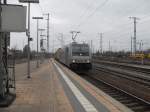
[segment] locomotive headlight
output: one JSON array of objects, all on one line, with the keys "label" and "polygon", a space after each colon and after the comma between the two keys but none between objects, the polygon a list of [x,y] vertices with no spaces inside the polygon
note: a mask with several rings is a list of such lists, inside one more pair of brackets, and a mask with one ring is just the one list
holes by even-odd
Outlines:
[{"label": "locomotive headlight", "polygon": [[72,60],[73,63],[75,63],[75,60]]}]

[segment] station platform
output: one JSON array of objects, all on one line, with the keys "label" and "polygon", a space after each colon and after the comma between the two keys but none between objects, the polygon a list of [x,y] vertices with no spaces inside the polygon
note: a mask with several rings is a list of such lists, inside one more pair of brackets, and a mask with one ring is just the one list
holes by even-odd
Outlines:
[{"label": "station platform", "polygon": [[16,69],[16,77],[18,77],[16,83],[16,95],[17,95],[16,99],[13,103],[13,104],[6,108],[0,108],[0,112],[132,112],[132,111],[109,96],[85,80],[83,79],[75,73],[74,73],[70,70],[57,62],[53,59],[51,59],[46,61],[41,65],[39,69],[34,68],[36,67],[35,63],[31,63],[32,67],[31,79],[27,79],[25,74],[25,70],[26,64],[21,64],[17,65]]}]

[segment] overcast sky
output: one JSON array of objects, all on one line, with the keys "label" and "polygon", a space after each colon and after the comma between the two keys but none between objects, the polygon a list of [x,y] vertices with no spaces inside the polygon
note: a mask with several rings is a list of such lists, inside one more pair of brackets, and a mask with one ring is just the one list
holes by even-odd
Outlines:
[{"label": "overcast sky", "polygon": [[[150,48],[150,30],[149,32],[150,26],[150,0],[40,0],[40,4],[31,4],[31,16],[42,16],[42,13],[51,13],[50,24],[50,46],[52,51],[53,45],[53,41],[55,48],[60,47],[60,42],[57,40],[60,36],[59,32],[64,34],[64,38],[65,44],[69,43],[71,40],[71,35],[69,32],[72,30],[76,30],[82,32],[77,36],[77,41],[82,42],[82,41],[89,42],[93,39],[94,48],[95,50],[99,48],[99,33],[103,33],[103,44],[104,50],[108,50],[109,46],[109,41],[113,51],[124,50],[130,50],[130,46],[131,36],[133,36],[133,20],[129,19],[130,16],[135,16],[139,18],[137,25],[137,41],[143,40],[144,44],[144,49]],[[27,38],[24,33],[11,33],[11,47],[17,46],[18,49],[22,49],[22,48],[27,42]],[[31,43],[32,49],[36,49],[36,21],[31,19],[31,36],[35,40]],[[43,20],[40,24],[40,28],[46,28],[46,20]],[[8,3],[18,4],[18,0],[8,0]],[[22,4],[25,5],[27,4]]]}]

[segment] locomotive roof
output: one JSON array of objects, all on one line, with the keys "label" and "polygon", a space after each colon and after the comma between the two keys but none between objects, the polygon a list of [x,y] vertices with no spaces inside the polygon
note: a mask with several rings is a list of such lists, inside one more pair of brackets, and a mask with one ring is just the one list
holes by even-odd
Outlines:
[{"label": "locomotive roof", "polygon": [[82,43],[72,42],[71,45],[89,45],[86,43]]},{"label": "locomotive roof", "polygon": [[84,45],[88,46],[88,44],[86,43],[82,43],[72,42],[72,43],[65,45],[63,48],[69,47],[73,45]]}]

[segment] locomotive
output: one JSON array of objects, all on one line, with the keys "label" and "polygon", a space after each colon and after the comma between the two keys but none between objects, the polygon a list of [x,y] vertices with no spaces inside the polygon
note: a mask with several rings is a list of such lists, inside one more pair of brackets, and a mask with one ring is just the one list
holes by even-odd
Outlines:
[{"label": "locomotive", "polygon": [[81,43],[73,42],[67,45],[62,48],[60,48],[56,51],[55,55],[55,59],[62,63],[70,68],[74,70],[88,70],[92,69],[92,64],[91,60],[92,56],[90,48],[88,44],[84,43]]}]

